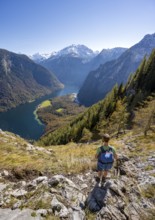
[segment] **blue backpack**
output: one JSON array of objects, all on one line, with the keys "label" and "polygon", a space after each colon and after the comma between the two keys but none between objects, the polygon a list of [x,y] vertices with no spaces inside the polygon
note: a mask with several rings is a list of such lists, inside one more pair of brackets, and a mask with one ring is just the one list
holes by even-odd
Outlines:
[{"label": "blue backpack", "polygon": [[101,145],[100,149],[101,153],[100,151],[98,158],[98,162],[102,163],[103,164],[113,163],[114,161],[113,151],[112,147],[108,147],[110,148],[108,150],[104,150],[104,149]]}]

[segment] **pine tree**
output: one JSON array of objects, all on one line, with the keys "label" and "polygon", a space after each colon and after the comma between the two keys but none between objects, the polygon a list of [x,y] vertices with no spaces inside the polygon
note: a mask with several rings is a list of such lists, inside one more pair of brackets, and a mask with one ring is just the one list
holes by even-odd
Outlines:
[{"label": "pine tree", "polygon": [[115,132],[116,132],[118,137],[121,130],[125,133],[125,129],[127,124],[127,119],[128,121],[129,114],[127,110],[127,105],[122,100],[118,100],[117,104],[116,105],[116,109],[113,113],[110,118],[110,125],[112,126],[110,126],[114,133]]}]

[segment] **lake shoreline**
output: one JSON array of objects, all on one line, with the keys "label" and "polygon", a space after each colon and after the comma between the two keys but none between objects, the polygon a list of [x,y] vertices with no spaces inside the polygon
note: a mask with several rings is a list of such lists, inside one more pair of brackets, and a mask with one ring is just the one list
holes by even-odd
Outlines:
[{"label": "lake shoreline", "polygon": [[74,86],[65,86],[65,88],[61,90],[55,92],[51,94],[46,95],[32,102],[28,103],[22,104],[17,107],[7,111],[8,112],[0,112],[0,128],[4,131],[9,131],[21,136],[21,137],[25,138],[29,140],[37,140],[42,136],[44,132],[45,126],[44,124],[39,124],[35,117],[34,112],[38,105],[45,100],[56,97],[66,95],[64,94],[77,93],[78,91],[80,89]]}]

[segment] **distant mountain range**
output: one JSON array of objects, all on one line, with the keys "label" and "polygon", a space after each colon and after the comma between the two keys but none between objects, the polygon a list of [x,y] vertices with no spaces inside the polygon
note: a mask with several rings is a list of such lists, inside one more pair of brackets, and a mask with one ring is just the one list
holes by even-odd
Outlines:
[{"label": "distant mountain range", "polygon": [[122,48],[103,49],[100,53],[94,51],[83,45],[72,45],[59,51],[48,54],[35,54],[29,58],[25,55],[17,54],[10,52],[6,50],[0,49],[0,111],[3,111],[41,96],[52,92],[64,86],[60,83],[67,85],[79,86],[80,90],[78,96],[79,103],[89,106],[104,98],[107,93],[116,83],[121,84],[126,82],[130,74],[134,72],[144,57],[149,55],[155,46],[155,34],[147,35],[137,44],[128,49]]},{"label": "distant mountain range", "polygon": [[49,59],[50,60],[62,57],[69,56],[83,59],[83,62],[87,62],[100,53],[97,51],[95,52],[87,47],[83,45],[77,45],[73,44],[57,52],[45,53],[43,54],[37,53],[29,57],[32,59],[36,62],[38,62]]},{"label": "distant mountain range", "polygon": [[37,64],[30,59],[25,55],[21,55],[10,52],[6,50],[0,49],[0,112],[16,106],[22,103],[28,102],[46,94],[48,94],[58,89],[62,88],[62,84],[58,80],[52,73],[40,65]]},{"label": "distant mountain range", "polygon": [[47,59],[45,55],[40,56],[36,54],[31,57],[34,61],[39,63],[53,72],[63,84],[70,84],[75,85],[80,87],[83,83],[89,72],[99,67],[100,64],[103,64],[108,61],[111,60],[118,58],[126,49],[127,48],[122,48],[104,49],[101,53],[97,52],[95,52],[87,47],[83,45],[72,45],[70,46],[65,48],[57,52],[52,53],[48,55]]},{"label": "distant mountain range", "polygon": [[102,65],[96,70],[89,73],[86,79],[79,92],[78,96],[79,102],[87,106],[89,106],[104,98],[108,91],[110,91],[114,84],[118,83],[118,84],[126,82],[130,74],[134,72],[137,68],[144,57],[146,54],[146,56],[150,55],[151,52],[154,47],[155,49],[155,34],[151,34],[153,35],[147,35],[138,43],[133,46],[127,50],[120,56],[115,60],[113,60]]}]

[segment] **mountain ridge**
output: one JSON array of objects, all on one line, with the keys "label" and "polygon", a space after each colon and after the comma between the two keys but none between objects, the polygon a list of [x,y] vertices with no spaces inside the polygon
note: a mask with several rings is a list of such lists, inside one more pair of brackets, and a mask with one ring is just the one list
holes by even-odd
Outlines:
[{"label": "mountain ridge", "polygon": [[138,43],[134,45],[119,56],[116,60],[110,61],[101,66],[96,70],[89,73],[78,94],[78,98],[81,103],[87,106],[89,106],[100,100],[105,97],[105,96],[111,89],[114,85],[116,83],[124,83],[128,80],[129,74],[134,72],[135,71],[145,55],[149,56],[149,55],[154,47],[155,49],[155,34],[151,34],[153,35],[147,35]]},{"label": "mountain ridge", "polygon": [[0,49],[0,85],[1,89],[0,94],[0,106],[2,111],[9,109],[18,105],[32,100],[36,98],[52,92],[58,89],[62,88],[62,85],[53,74],[43,67],[35,63],[25,55],[18,54],[8,51],[4,49]]}]

